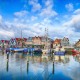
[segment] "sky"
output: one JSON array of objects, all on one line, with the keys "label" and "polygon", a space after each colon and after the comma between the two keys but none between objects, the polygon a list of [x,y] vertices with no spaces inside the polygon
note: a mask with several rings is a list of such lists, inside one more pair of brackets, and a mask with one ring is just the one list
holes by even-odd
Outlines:
[{"label": "sky", "polygon": [[0,0],[0,39],[8,39],[17,37],[21,37],[21,30],[22,32],[22,36],[28,38],[26,37],[33,36],[44,36],[45,34],[45,28],[49,29],[48,30],[48,36],[54,40],[54,39],[59,38],[67,37],[72,42],[78,41],[79,38],[80,40],[80,0]]}]

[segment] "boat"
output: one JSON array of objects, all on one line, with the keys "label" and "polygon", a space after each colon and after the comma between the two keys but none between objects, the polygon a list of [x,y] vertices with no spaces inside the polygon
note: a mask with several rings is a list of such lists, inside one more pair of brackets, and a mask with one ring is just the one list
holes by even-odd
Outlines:
[{"label": "boat", "polygon": [[54,55],[61,56],[65,55],[65,51],[64,47],[56,47],[54,50]]},{"label": "boat", "polygon": [[80,55],[80,51],[79,51],[76,49],[72,49],[72,55],[75,56]]},{"label": "boat", "polygon": [[8,48],[7,47],[6,52],[21,52],[25,53],[29,52],[29,53],[34,51],[34,48]]}]

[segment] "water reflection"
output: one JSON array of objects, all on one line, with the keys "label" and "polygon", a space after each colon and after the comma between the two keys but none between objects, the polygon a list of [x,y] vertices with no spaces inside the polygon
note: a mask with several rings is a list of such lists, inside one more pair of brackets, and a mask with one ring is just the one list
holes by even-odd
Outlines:
[{"label": "water reflection", "polygon": [[76,62],[75,58],[77,57],[73,58],[75,57],[72,57],[71,55],[69,63],[67,64],[69,65],[63,66],[63,73],[68,76],[73,80],[80,80],[80,75],[79,77],[80,73],[80,68],[79,61]]},{"label": "water reflection", "polygon": [[9,69],[9,61],[7,59],[6,69],[7,73]]},{"label": "water reflection", "polygon": [[28,75],[29,67],[29,61],[27,61],[27,73]]},{"label": "water reflection", "polygon": [[6,60],[6,70],[8,73],[9,67],[9,53],[5,54],[7,55]]},{"label": "water reflection", "polygon": [[49,74],[48,69],[48,62],[46,58],[44,60],[44,80],[47,80],[48,78],[48,74],[49,76],[48,72]]},{"label": "water reflection", "polygon": [[[37,80],[73,80],[71,79],[76,80],[80,80],[80,65],[79,61],[80,63],[80,58],[79,56],[75,57],[69,56],[71,55],[67,55],[60,57],[61,56],[57,57],[59,56],[53,56],[53,60],[52,57],[49,57],[49,59],[43,58],[45,59],[40,58],[42,57],[37,55],[34,56],[34,55],[19,53],[13,53],[15,54],[10,55],[12,54],[0,55],[0,63],[2,63],[2,65],[0,65],[0,75],[2,72],[4,76],[7,77],[11,77],[11,80],[15,79],[14,78],[14,77],[18,79],[15,80],[19,79],[17,80],[24,80],[28,79],[29,80],[34,80],[32,79]],[[6,72],[8,73],[5,73],[5,65],[6,67]],[[2,80],[4,80],[4,77],[2,77]]]},{"label": "water reflection", "polygon": [[53,65],[52,74],[54,74],[54,62],[53,60]]}]

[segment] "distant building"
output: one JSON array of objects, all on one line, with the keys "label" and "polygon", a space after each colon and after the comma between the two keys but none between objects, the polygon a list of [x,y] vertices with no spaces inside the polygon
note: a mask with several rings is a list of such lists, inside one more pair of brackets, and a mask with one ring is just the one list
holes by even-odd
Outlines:
[{"label": "distant building", "polygon": [[25,43],[27,39],[25,38],[13,38],[15,39],[10,39],[9,45],[11,46],[9,47],[24,47],[25,45]]},{"label": "distant building", "polygon": [[80,38],[75,44],[74,46],[76,49],[80,51]]},{"label": "distant building", "polygon": [[51,46],[51,41],[53,41],[49,38],[48,38],[47,42],[45,37],[41,37],[39,36],[37,37],[36,35],[35,37],[31,37],[27,38],[26,45],[28,47],[32,47],[41,48],[45,48],[45,47],[47,44],[49,49]]},{"label": "distant building", "polygon": [[9,40],[0,40],[0,47],[5,48],[7,48],[9,45]]},{"label": "distant building", "polygon": [[62,46],[66,48],[68,48],[70,46],[69,39],[65,37],[62,39],[61,40],[61,46]]},{"label": "distant building", "polygon": [[55,39],[53,42],[53,48],[60,47],[61,45],[61,39]]},{"label": "distant building", "polygon": [[17,43],[16,45],[16,39],[15,38],[11,38],[9,42],[9,47],[16,47]]}]

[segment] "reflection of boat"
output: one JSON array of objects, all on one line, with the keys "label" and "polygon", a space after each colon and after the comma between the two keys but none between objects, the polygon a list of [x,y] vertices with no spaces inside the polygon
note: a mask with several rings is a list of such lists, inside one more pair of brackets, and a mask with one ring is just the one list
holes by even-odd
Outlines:
[{"label": "reflection of boat", "polygon": [[64,47],[58,48],[60,47],[58,47],[54,49],[54,55],[62,56],[65,55],[65,51]]},{"label": "reflection of boat", "polygon": [[38,50],[34,50],[33,54],[36,55],[42,55],[42,50],[40,49],[36,49]]}]

